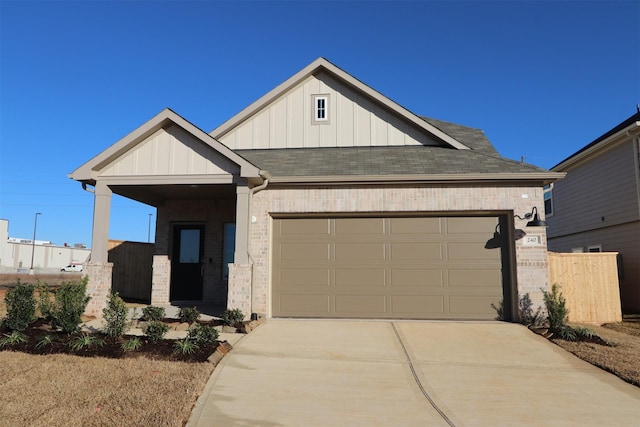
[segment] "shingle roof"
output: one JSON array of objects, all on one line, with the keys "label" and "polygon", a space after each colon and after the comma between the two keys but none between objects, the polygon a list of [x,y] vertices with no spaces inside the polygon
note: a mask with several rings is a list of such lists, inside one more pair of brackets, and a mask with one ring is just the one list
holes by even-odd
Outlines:
[{"label": "shingle roof", "polygon": [[548,171],[531,165],[518,162],[475,150],[460,150],[442,147],[424,146],[386,146],[384,147],[357,147],[237,150],[235,152],[263,170],[267,171],[273,176],[291,177],[314,176],[363,176],[472,174],[539,173]]},{"label": "shingle roof", "polygon": [[499,155],[495,148],[487,138],[481,129],[472,128],[427,117],[420,117],[424,120],[457,140],[473,150],[481,151],[487,154]]}]

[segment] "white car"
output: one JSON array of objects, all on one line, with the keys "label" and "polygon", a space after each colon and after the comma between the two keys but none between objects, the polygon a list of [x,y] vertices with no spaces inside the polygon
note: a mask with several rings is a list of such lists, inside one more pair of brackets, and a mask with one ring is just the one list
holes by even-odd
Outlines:
[{"label": "white car", "polygon": [[71,264],[67,266],[62,268],[61,271],[62,272],[81,272],[84,270],[83,269],[82,265],[78,264]]}]

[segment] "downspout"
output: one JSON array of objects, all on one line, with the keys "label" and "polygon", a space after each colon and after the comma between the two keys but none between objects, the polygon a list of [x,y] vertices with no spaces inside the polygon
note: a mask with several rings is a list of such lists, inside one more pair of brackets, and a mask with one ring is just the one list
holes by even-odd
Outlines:
[{"label": "downspout", "polygon": [[248,258],[251,264],[251,282],[250,286],[251,292],[251,320],[257,320],[258,314],[254,310],[253,304],[254,288],[254,270],[253,272],[254,260],[251,251],[251,245],[252,237],[251,239],[252,213],[252,203],[254,194],[255,194],[265,189],[269,183],[269,179],[265,171],[259,170],[259,176],[263,179],[263,183],[249,190],[248,213],[247,222],[248,220],[247,247],[247,252]]}]

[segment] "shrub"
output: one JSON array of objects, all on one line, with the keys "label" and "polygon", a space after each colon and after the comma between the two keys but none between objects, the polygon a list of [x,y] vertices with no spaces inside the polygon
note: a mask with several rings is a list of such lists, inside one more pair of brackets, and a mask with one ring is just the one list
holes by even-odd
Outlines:
[{"label": "shrub", "polygon": [[118,293],[109,293],[107,305],[103,310],[103,316],[105,324],[104,331],[105,334],[111,337],[119,337],[123,335],[127,326],[127,316],[128,310],[124,301],[119,297]]},{"label": "shrub", "polygon": [[38,302],[38,311],[40,312],[40,316],[47,320],[52,320],[52,313],[54,309],[54,303],[51,298],[51,292],[47,284],[42,285],[38,283],[36,289],[39,295]]},{"label": "shrub", "polygon": [[184,340],[179,340],[174,343],[174,352],[183,354],[191,354],[197,351],[199,348],[198,344],[193,341],[189,339],[182,339]]},{"label": "shrub", "polygon": [[88,276],[86,276],[79,282],[69,282],[63,283],[62,287],[55,292],[55,300],[51,315],[53,320],[54,326],[61,328],[63,333],[73,333],[77,331],[82,321],[81,317],[90,299],[86,294],[86,289],[88,281]]},{"label": "shrub", "polygon": [[149,305],[151,306],[144,307],[142,311],[143,313],[143,319],[147,321],[158,321],[162,320],[165,316],[166,311],[164,307],[155,306]]},{"label": "shrub", "polygon": [[15,287],[7,291],[5,298],[7,314],[3,322],[6,327],[15,331],[23,331],[32,323],[36,320],[35,311],[36,302],[34,295],[34,286],[29,284],[22,284],[18,281]]},{"label": "shrub", "polygon": [[211,344],[217,340],[219,336],[219,331],[212,326],[208,325],[203,325],[199,324],[193,328],[189,330],[188,334],[188,338],[194,340],[198,344],[204,346]]},{"label": "shrub", "polygon": [[143,331],[148,338],[150,342],[154,343],[163,339],[164,335],[168,332],[169,326],[162,322],[154,320],[147,324],[143,329]]},{"label": "shrub", "polygon": [[17,344],[24,343],[28,342],[28,337],[19,331],[15,330],[10,334],[5,334],[0,340],[0,348]]},{"label": "shrub", "polygon": [[139,337],[132,337],[126,341],[121,344],[121,346],[122,350],[127,351],[133,351],[141,349],[142,343]]},{"label": "shrub", "polygon": [[566,307],[566,301],[562,294],[558,285],[553,283],[551,291],[542,290],[547,313],[547,317],[550,329],[553,331],[560,332],[566,325],[568,313],[568,309]]},{"label": "shrub", "polygon": [[223,322],[228,325],[233,327],[237,327],[241,326],[244,319],[244,313],[240,309],[236,308],[237,309],[226,309],[222,316]]},{"label": "shrub", "polygon": [[532,325],[537,326],[541,325],[544,321],[541,311],[541,307],[538,307],[534,313],[533,308],[533,302],[532,302],[529,294],[528,293],[521,296],[519,300],[519,320],[521,324],[526,325]]},{"label": "shrub", "polygon": [[79,351],[85,348],[95,347],[100,346],[101,348],[104,344],[104,341],[95,336],[86,334],[82,334],[75,337],[69,341],[69,347],[74,351]]},{"label": "shrub", "polygon": [[51,335],[47,334],[46,334],[39,337],[37,342],[36,343],[35,348],[37,349],[41,349],[47,346],[48,346],[52,345],[55,340],[55,337]]},{"label": "shrub", "polygon": [[179,315],[178,316],[181,322],[192,323],[196,321],[197,321],[200,316],[200,314],[196,307],[191,308],[187,307],[181,307],[179,311]]}]

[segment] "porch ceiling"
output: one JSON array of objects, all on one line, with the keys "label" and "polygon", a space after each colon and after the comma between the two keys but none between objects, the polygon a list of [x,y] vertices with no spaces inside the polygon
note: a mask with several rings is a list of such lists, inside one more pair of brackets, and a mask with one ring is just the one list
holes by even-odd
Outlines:
[{"label": "porch ceiling", "polygon": [[115,194],[156,207],[160,206],[171,200],[215,199],[224,198],[235,198],[236,194],[236,184],[184,184],[182,185],[111,185],[110,188]]}]

